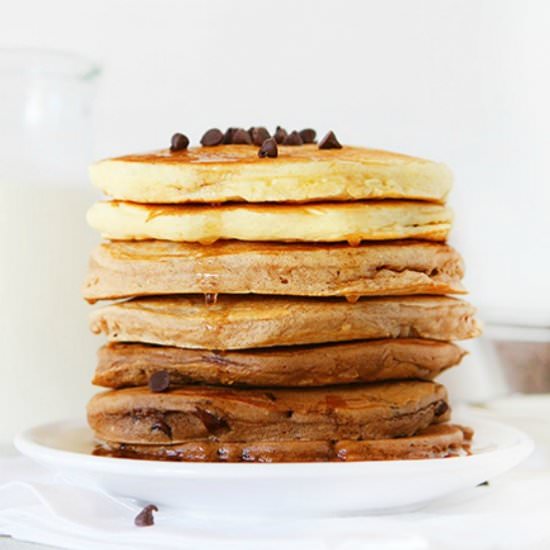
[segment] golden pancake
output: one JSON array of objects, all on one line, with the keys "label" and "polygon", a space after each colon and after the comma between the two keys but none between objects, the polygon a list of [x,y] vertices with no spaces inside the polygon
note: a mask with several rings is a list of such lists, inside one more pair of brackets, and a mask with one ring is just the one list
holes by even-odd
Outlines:
[{"label": "golden pancake", "polygon": [[442,458],[468,455],[473,433],[471,429],[451,424],[433,424],[412,436],[389,439],[329,441],[260,441],[248,443],[220,442],[210,440],[194,441],[176,444],[157,445],[153,444],[143,445],[102,441],[95,447],[94,454],[100,456],[152,460],[206,462],[251,462],[268,463],[291,462],[363,461],[372,460],[400,460]]},{"label": "golden pancake", "polygon": [[177,152],[167,150],[103,160],[93,165],[90,170],[91,179],[105,194],[117,199],[146,203],[221,202],[232,201],[259,202],[304,202],[393,198],[444,202],[452,185],[451,171],[443,164],[409,156],[378,150],[346,146],[341,149],[320,150],[317,145],[291,146],[279,146],[279,158],[258,158],[258,147],[246,145],[224,145],[213,147],[199,147]]},{"label": "golden pancake", "polygon": [[464,293],[460,280],[463,275],[463,264],[460,255],[448,245],[427,242],[405,241],[365,244],[355,247],[342,244],[287,244],[229,241],[222,241],[206,246],[195,243],[179,243],[164,241],[115,241],[101,244],[92,252],[88,274],[83,290],[84,297],[89,301],[151,295],[184,294],[267,294],[307,296],[346,296],[353,300],[359,296]]},{"label": "golden pancake", "polygon": [[451,416],[446,391],[442,385],[426,381],[396,381],[398,382],[305,389],[243,389],[209,386],[188,386],[161,393],[154,393],[143,387],[107,391],[94,396],[88,404],[88,422],[99,439],[124,443],[147,444],[178,443],[209,438],[218,441],[236,442],[298,440],[379,439],[410,436],[434,423],[446,422]]},{"label": "golden pancake", "polygon": [[475,309],[464,301],[448,297],[434,296],[364,298],[353,304],[343,300],[251,295],[221,295],[215,304],[206,305],[203,296],[183,296],[139,298],[97,309],[91,314],[91,330],[96,333],[104,332],[110,341],[139,342],[188,348],[211,349],[237,349],[347,341],[362,339],[401,338],[415,337],[445,341],[475,337],[479,334],[479,327],[474,317]]},{"label": "golden pancake", "polygon": [[113,343],[105,345],[99,350],[98,363],[93,381],[97,385],[114,388],[147,385],[151,376],[163,371],[168,374],[171,388],[193,383],[248,386],[293,387],[319,386],[402,379],[433,379],[446,369],[459,363],[466,352],[451,342],[403,338],[308,346],[277,347],[258,350],[232,351],[225,352],[191,349],[135,343]]},{"label": "golden pancake", "polygon": [[106,238],[121,240],[140,240],[155,239],[210,244],[220,239],[234,239],[244,241],[324,242],[346,241],[352,244],[358,244],[363,240],[382,240],[415,238],[444,241],[451,227],[452,213],[447,207],[441,205],[410,201],[371,201],[347,203],[323,203],[307,205],[242,205],[236,204],[217,206],[185,205],[176,206],[158,205],[144,205],[126,202],[110,201],[95,203],[87,213],[88,223]]}]

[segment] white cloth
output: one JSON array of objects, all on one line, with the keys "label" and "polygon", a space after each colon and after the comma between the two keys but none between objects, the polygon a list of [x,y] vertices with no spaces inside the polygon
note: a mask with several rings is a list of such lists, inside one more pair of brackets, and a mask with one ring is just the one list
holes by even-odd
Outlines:
[{"label": "white cloth", "polygon": [[115,498],[100,492],[71,486],[60,477],[22,457],[0,458],[0,533],[20,539],[69,549],[142,550],[367,550],[467,550],[550,549],[550,471],[517,471],[497,480],[412,513],[381,516],[291,520],[246,520],[196,519],[161,510],[155,514],[155,526],[137,528],[132,521],[141,508],[134,503]]}]

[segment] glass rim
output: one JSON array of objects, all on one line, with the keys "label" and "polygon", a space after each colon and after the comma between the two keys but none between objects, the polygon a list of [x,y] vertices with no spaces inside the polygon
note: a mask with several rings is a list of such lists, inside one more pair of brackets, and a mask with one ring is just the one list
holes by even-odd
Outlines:
[{"label": "glass rim", "polygon": [[101,74],[101,66],[85,56],[75,52],[51,49],[27,47],[0,47],[0,75],[7,74],[26,76],[36,76],[64,78],[86,81],[91,81]]}]

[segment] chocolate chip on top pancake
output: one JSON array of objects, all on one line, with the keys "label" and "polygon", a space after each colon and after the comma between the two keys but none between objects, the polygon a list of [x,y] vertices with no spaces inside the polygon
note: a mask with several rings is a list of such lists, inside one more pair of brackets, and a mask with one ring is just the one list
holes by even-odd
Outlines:
[{"label": "chocolate chip on top pancake", "polygon": [[320,386],[399,379],[433,379],[446,369],[459,363],[466,352],[452,343],[417,339],[392,339],[333,344],[225,352],[185,349],[173,347],[142,344],[108,344],[99,350],[99,360],[93,383],[102,386],[116,388],[146,385],[155,373],[166,372],[171,387],[194,383],[249,386],[296,387]]},{"label": "chocolate chip on top pancake", "polygon": [[475,309],[468,303],[454,298],[437,296],[421,296],[364,298],[353,304],[341,299],[326,299],[248,295],[222,295],[215,304],[207,305],[201,295],[139,298],[97,309],[91,314],[91,330],[96,333],[104,332],[111,341],[140,342],[188,348],[213,349],[237,349],[346,341],[362,339],[401,338],[417,337],[444,341],[469,338],[479,335],[479,327],[474,317]]},{"label": "chocolate chip on top pancake", "polygon": [[450,415],[445,387],[433,382],[419,381],[409,381],[353,386],[335,386],[327,388],[293,389],[239,389],[209,386],[189,386],[162,393],[154,393],[142,387],[108,391],[94,396],[88,404],[88,420],[98,439],[122,443],[149,444],[179,443],[210,438],[218,441],[239,442],[300,440],[356,440],[411,436],[432,424],[448,420]]},{"label": "chocolate chip on top pancake", "polygon": [[87,215],[88,223],[106,238],[121,240],[140,240],[155,239],[210,244],[218,240],[233,239],[244,241],[311,242],[347,242],[357,244],[364,240],[389,240],[415,238],[438,241],[446,240],[452,221],[452,213],[450,209],[442,205],[416,201],[380,201],[334,202],[302,205],[256,204],[231,204],[218,206],[194,205],[158,205],[113,201],[99,202],[92,206]]},{"label": "chocolate chip on top pancake", "polygon": [[200,147],[174,152],[168,150],[104,160],[93,165],[90,170],[92,180],[104,193],[117,199],[148,203],[222,202],[228,201],[269,202],[376,199],[401,198],[444,202],[452,184],[451,171],[443,164],[409,156],[378,150],[346,146],[340,149],[322,150],[315,144],[297,147],[278,145],[278,158],[258,158],[258,147],[247,145],[222,145],[214,147]]},{"label": "chocolate chip on top pancake", "polygon": [[152,295],[207,293],[219,294],[265,294],[309,296],[346,296],[462,293],[463,262],[460,256],[453,248],[440,243],[404,241],[365,244],[355,247],[342,244],[292,244],[222,241],[206,246],[195,243],[180,243],[164,241],[115,241],[101,244],[92,253],[88,276],[83,290],[85,298],[90,301]]},{"label": "chocolate chip on top pancake", "polygon": [[207,440],[199,440],[176,444],[156,445],[147,445],[120,443],[103,441],[99,443],[94,452],[97,455],[139,459],[173,461],[218,462],[289,462],[395,460],[441,458],[466,455],[469,451],[472,435],[471,429],[451,424],[434,424],[409,437],[355,441],[261,441],[248,443],[222,442]]}]

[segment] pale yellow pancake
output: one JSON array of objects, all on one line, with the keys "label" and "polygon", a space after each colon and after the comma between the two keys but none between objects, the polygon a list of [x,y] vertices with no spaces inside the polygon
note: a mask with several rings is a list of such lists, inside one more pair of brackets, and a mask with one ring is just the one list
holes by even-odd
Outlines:
[{"label": "pale yellow pancake", "polygon": [[452,213],[446,206],[416,201],[370,201],[346,203],[322,203],[307,205],[244,205],[236,204],[217,206],[185,205],[174,206],[160,205],[147,205],[117,201],[99,202],[92,206],[87,215],[88,223],[106,238],[121,240],[137,240],[156,239],[172,241],[200,242],[207,245],[221,239],[233,239],[245,241],[320,242],[347,241],[351,244],[358,244],[363,240],[382,240],[416,238],[439,241],[445,240],[451,227]]},{"label": "pale yellow pancake", "polygon": [[426,200],[443,203],[452,186],[452,174],[445,165],[423,159],[379,150],[345,146],[341,149],[320,150],[317,145],[279,146],[279,158],[258,158],[258,147],[247,145],[222,145],[214,147],[199,147],[177,152],[165,150],[104,160],[96,163],[90,168],[91,180],[106,194],[117,199],[148,203],[219,202],[232,201],[261,202],[299,202],[394,198]]}]

